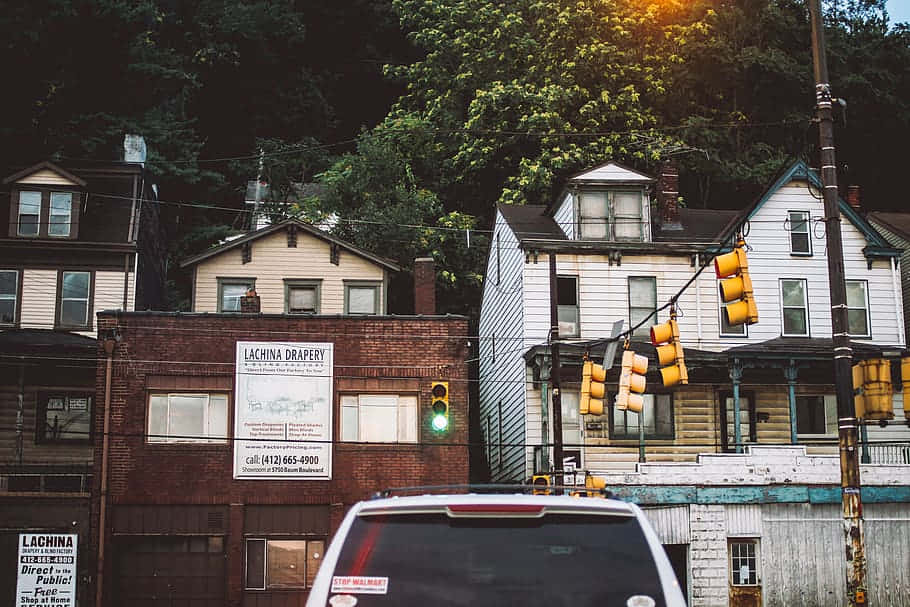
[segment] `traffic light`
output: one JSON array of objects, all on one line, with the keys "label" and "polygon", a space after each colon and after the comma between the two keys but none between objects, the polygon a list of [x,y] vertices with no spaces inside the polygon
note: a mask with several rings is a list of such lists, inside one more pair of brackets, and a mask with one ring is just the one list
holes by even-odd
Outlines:
[{"label": "traffic light", "polygon": [[534,475],[532,478],[532,484],[534,487],[532,490],[532,494],[537,495],[547,495],[551,494],[549,487],[551,484],[551,475]]},{"label": "traffic light", "polygon": [[606,372],[603,366],[594,363],[586,359],[584,362],[580,397],[579,404],[579,413],[583,415],[603,415],[603,399],[605,395],[605,383]]},{"label": "traffic light", "polygon": [[732,326],[743,324],[755,324],[758,320],[758,313],[754,298],[752,284],[749,272],[744,240],[739,239],[732,252],[717,256],[715,260],[715,269],[717,278],[725,279],[719,282],[720,297],[722,302],[727,303],[723,312],[727,323]]},{"label": "traffic light", "polygon": [[646,383],[645,376],[648,365],[648,357],[637,355],[629,349],[623,352],[621,371],[619,381],[619,389],[615,399],[616,406],[621,410],[630,410],[636,412],[641,412],[643,408],[643,398],[640,394],[644,392]]},{"label": "traffic light", "polygon": [[664,323],[652,326],[650,331],[651,342],[656,348],[657,356],[664,387],[670,387],[679,384],[688,385],[687,369],[684,360],[684,352],[679,337],[679,330],[675,315],[671,312],[671,319]]},{"label": "traffic light", "polygon": [[853,366],[854,400],[857,417],[866,420],[885,421],[893,419],[893,390],[891,382],[891,362],[886,359],[870,359],[864,360]]},{"label": "traffic light", "polygon": [[447,430],[449,423],[449,397],[448,382],[442,381],[433,381],[431,390],[432,400],[431,406],[432,414],[431,425],[434,431],[441,432]]}]

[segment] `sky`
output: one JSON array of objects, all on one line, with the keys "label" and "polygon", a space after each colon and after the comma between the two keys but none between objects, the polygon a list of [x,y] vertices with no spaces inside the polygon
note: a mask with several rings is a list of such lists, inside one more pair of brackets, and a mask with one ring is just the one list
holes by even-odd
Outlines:
[{"label": "sky", "polygon": [[910,0],[887,0],[887,10],[889,14],[890,21],[893,23],[899,23],[910,22]]}]

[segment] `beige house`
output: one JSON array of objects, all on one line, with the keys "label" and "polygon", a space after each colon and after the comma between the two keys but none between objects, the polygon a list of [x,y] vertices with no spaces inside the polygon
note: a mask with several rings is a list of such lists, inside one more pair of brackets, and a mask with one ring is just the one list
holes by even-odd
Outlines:
[{"label": "beige house", "polygon": [[391,261],[358,248],[299,220],[290,219],[268,226],[228,241],[182,262],[181,267],[193,267],[192,312],[240,312],[240,301],[250,288],[259,296],[261,313],[292,314],[353,314],[378,315],[387,313],[387,295],[390,271],[399,271],[399,267]]}]

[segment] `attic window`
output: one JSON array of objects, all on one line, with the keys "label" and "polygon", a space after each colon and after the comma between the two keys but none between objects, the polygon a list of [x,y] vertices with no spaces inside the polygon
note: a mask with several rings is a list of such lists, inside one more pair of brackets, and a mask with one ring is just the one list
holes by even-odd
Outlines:
[{"label": "attic window", "polygon": [[288,226],[287,231],[287,246],[290,248],[297,248],[297,226],[292,224]]},{"label": "attic window", "polygon": [[580,193],[579,212],[579,231],[581,239],[604,240],[640,241],[644,240],[644,226],[642,196],[641,191],[602,191],[584,191]]}]

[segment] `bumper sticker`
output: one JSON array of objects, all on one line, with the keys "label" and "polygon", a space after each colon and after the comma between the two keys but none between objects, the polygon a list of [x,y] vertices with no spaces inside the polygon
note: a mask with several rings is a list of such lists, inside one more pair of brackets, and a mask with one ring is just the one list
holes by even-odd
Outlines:
[{"label": "bumper sticker", "polygon": [[332,580],[331,589],[331,593],[368,594],[387,594],[388,586],[388,577],[364,576],[333,576]]}]

